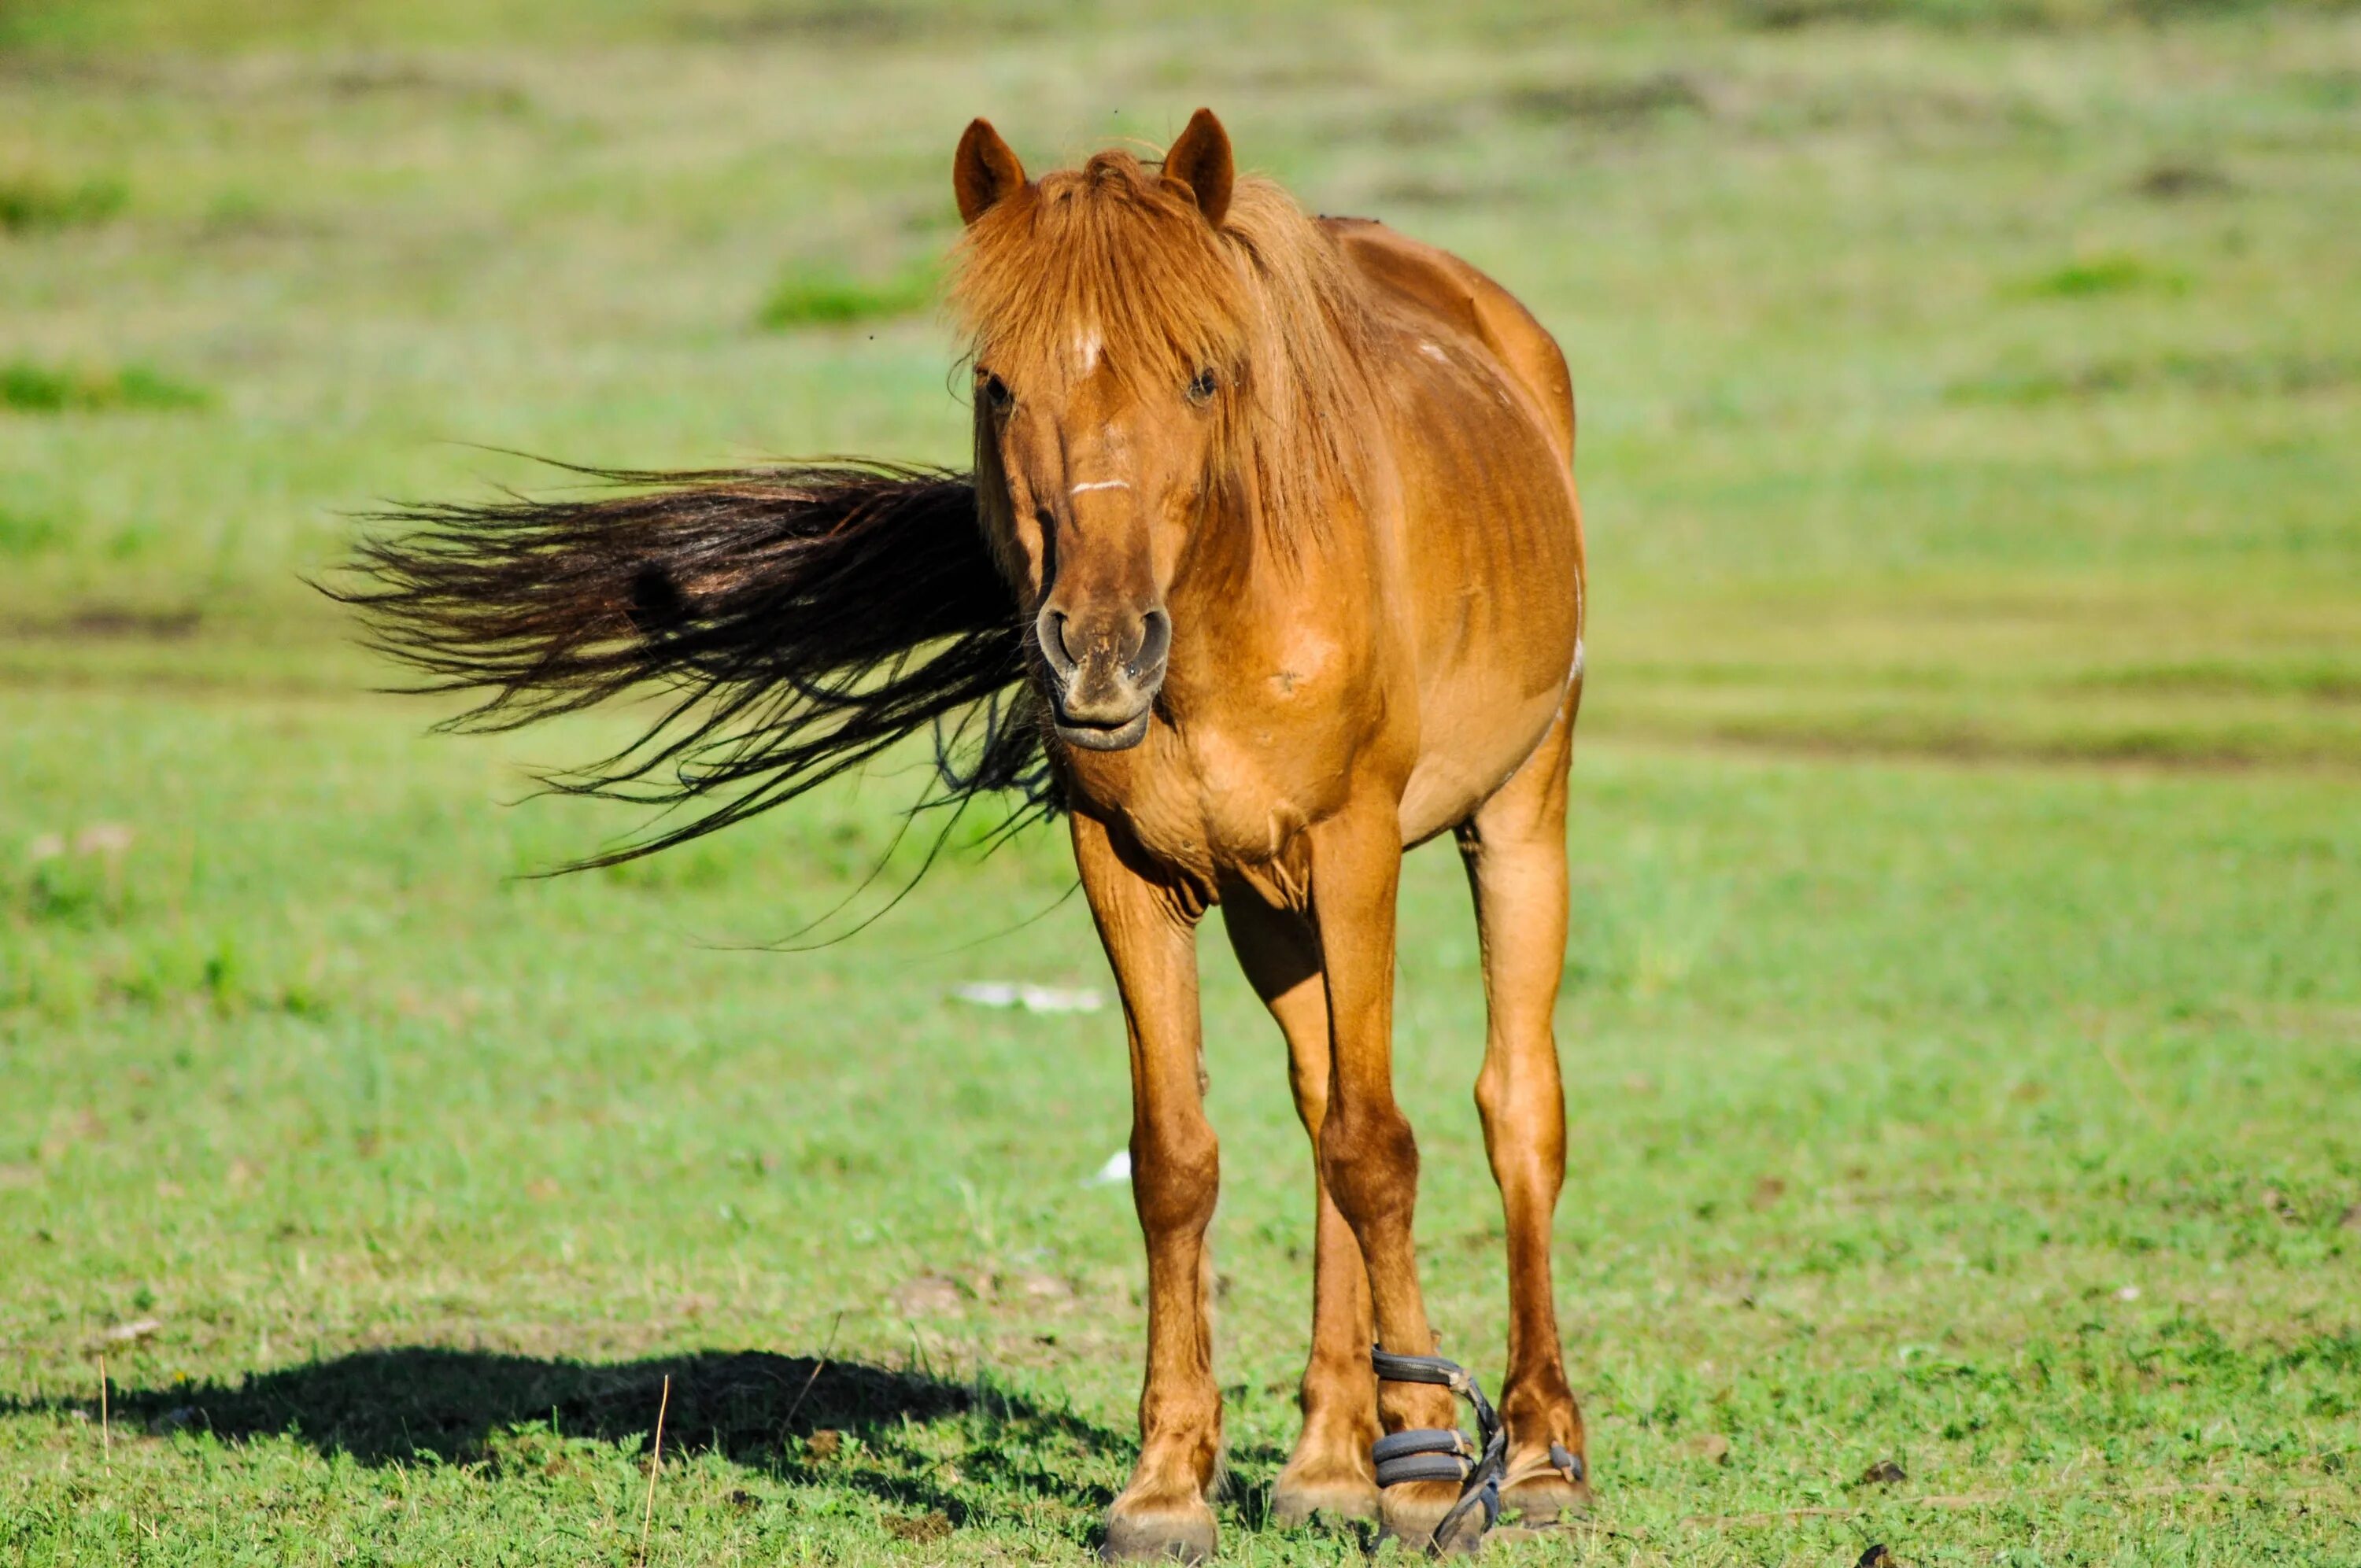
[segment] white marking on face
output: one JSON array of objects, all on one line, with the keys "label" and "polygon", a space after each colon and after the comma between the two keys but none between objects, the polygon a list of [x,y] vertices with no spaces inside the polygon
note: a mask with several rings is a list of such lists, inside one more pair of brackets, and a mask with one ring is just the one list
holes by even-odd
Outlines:
[{"label": "white marking on face", "polygon": [[1118,478],[1078,484],[1070,487],[1070,494],[1078,494],[1089,491],[1111,488],[1129,488],[1128,482]]},{"label": "white marking on face", "polygon": [[1422,341],[1419,346],[1421,353],[1439,363],[1449,364],[1449,356],[1438,345],[1430,341]]},{"label": "white marking on face", "polygon": [[1103,346],[1101,335],[1095,328],[1077,329],[1074,341],[1074,351],[1081,375],[1088,376],[1095,369]]}]

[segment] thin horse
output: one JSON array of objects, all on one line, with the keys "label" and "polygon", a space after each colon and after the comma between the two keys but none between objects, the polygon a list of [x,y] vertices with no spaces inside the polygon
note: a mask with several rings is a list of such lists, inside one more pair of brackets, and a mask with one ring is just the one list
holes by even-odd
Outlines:
[{"label": "thin horse", "polygon": [[1476,1095],[1506,1215],[1510,1327],[1495,1478],[1530,1519],[1587,1497],[1584,1428],[1564,1371],[1551,1283],[1550,1234],[1565,1162],[1565,1113],[1552,1023],[1567,931],[1566,782],[1583,676],[1585,570],[1568,371],[1554,341],[1509,293],[1463,261],[1365,220],[1311,218],[1270,181],[1237,173],[1223,126],[1201,110],[1158,166],[1116,150],[1034,181],[989,124],[972,124],[953,159],[963,230],[950,291],[971,344],[975,391],[972,476],[846,465],[686,475],[614,474],[633,494],[412,510],[417,532],[364,545],[364,586],[338,590],[370,611],[381,642],[449,688],[489,693],[456,724],[502,728],[656,681],[677,695],[645,740],[555,783],[563,789],[706,806],[705,815],[603,858],[643,852],[762,810],[929,728],[955,732],[944,775],[954,796],[1016,789],[1069,819],[1078,870],[1125,1007],[1133,1090],[1132,1179],[1148,1263],[1148,1341],[1137,1469],[1106,1519],[1109,1558],[1210,1552],[1222,1426],[1208,1305],[1218,1145],[1204,1111],[1194,927],[1217,903],[1238,960],[1286,1036],[1295,1102],[1316,1155],[1316,1269],[1301,1435],[1275,1487],[1273,1517],[1374,1516],[1408,1541],[1466,1546],[1488,1522],[1461,1507],[1473,1466],[1429,1357],[1435,1348],[1412,1254],[1418,1151],[1390,1082],[1396,891],[1404,849],[1453,832],[1473,888],[1490,1022]]}]

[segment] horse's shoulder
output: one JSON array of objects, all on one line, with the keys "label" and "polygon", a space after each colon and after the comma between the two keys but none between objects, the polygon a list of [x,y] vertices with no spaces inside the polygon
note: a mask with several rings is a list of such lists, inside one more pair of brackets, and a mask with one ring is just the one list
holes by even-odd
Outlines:
[{"label": "horse's shoulder", "polygon": [[1457,330],[1479,342],[1541,406],[1563,455],[1571,456],[1575,422],[1570,376],[1562,350],[1548,332],[1513,293],[1455,254],[1404,236],[1375,219],[1323,216],[1319,225],[1338,245],[1358,275],[1393,308]]}]

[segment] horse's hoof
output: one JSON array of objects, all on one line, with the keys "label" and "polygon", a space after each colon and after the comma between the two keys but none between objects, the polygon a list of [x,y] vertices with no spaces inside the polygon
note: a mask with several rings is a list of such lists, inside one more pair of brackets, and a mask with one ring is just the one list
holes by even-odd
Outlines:
[{"label": "horse's hoof", "polygon": [[1339,1521],[1378,1519],[1379,1512],[1379,1495],[1372,1481],[1359,1478],[1327,1482],[1292,1482],[1283,1475],[1273,1489],[1268,1518],[1271,1524],[1282,1528],[1297,1528],[1312,1523],[1317,1515]]},{"label": "horse's hoof", "polygon": [[1201,1502],[1192,1509],[1183,1508],[1108,1513],[1105,1534],[1099,1554],[1103,1561],[1112,1563],[1178,1561],[1190,1563],[1201,1563],[1214,1552],[1217,1538],[1216,1523],[1211,1510]]},{"label": "horse's hoof", "polygon": [[1462,1515],[1448,1535],[1435,1540],[1432,1549],[1435,1555],[1447,1557],[1474,1556],[1480,1552],[1488,1537],[1491,1527],[1482,1508],[1474,1508]]},{"label": "horse's hoof", "polygon": [[1433,1549],[1440,1555],[1464,1555],[1478,1551],[1488,1523],[1481,1507],[1470,1507],[1461,1517],[1448,1539],[1435,1541],[1434,1531],[1460,1499],[1459,1485],[1445,1481],[1403,1482],[1382,1489],[1379,1498],[1380,1541],[1398,1540],[1408,1551],[1423,1552]]},{"label": "horse's hoof", "polygon": [[1530,1526],[1543,1525],[1588,1510],[1593,1497],[1587,1482],[1572,1483],[1552,1473],[1528,1479],[1505,1491],[1501,1498],[1503,1514],[1516,1513],[1521,1525]]}]

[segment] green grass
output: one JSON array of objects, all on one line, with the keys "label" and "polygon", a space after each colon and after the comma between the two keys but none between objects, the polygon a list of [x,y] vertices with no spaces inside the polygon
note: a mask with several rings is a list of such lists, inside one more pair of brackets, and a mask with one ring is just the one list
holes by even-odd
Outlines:
[{"label": "green grass", "polygon": [[2070,263],[2023,283],[2016,291],[2029,298],[2050,297],[2070,299],[2098,295],[2153,291],[2174,294],[2185,292],[2191,281],[2182,274],[2163,270],[2136,256],[2113,253]]},{"label": "green grass", "polygon": [[121,181],[96,178],[66,183],[34,173],[0,177],[0,231],[23,232],[101,223],[119,213],[127,194]]},{"label": "green grass", "polygon": [[123,410],[180,410],[202,408],[207,400],[203,391],[164,376],[148,367],[137,365],[111,370],[43,365],[19,360],[0,365],[0,410],[36,414]]},{"label": "green grass", "polygon": [[761,326],[780,332],[810,325],[850,324],[864,321],[906,317],[928,310],[939,297],[939,273],[935,268],[910,269],[883,280],[856,279],[837,271],[797,272],[782,279],[766,297],[756,317]]},{"label": "green grass", "polygon": [[0,510],[0,557],[26,557],[55,546],[63,541],[63,532],[47,519]]},{"label": "green grass", "polygon": [[[1493,269],[1562,336],[1576,374],[1597,600],[1575,814],[1576,919],[1561,1015],[1576,1164],[1557,1235],[1568,1363],[1591,1418],[1601,1500],[1589,1527],[1516,1561],[1848,1563],[1882,1542],[1905,1564],[2350,1563],[2361,1554],[2361,19],[2340,6],[1750,3],[1433,14],[1237,5],[1162,21],[1125,8],[223,5],[106,3],[0,14],[0,168],[56,213],[73,168],[109,170],[110,205],[0,236],[0,1562],[636,1563],[655,1409],[672,1377],[651,1562],[1080,1559],[1132,1455],[1141,1268],[1126,1193],[1089,1183],[1127,1126],[1119,1025],[954,1003],[964,980],[1107,984],[1056,835],[961,856],[859,938],[797,956],[741,949],[883,904],[898,771],[647,863],[557,882],[520,879],[633,826],[630,817],[522,796],[525,765],[587,755],[619,718],[493,741],[434,740],[296,574],[331,562],[371,502],[562,479],[484,446],[648,466],[823,452],[960,461],[968,439],[948,336],[916,282],[953,236],[947,159],[969,115],[989,113],[1035,168],[1218,107],[1243,155],[1326,211],[1379,214]],[[1207,933],[1208,1055],[1227,1181],[1216,1229],[1235,1561],[1356,1561],[1354,1540],[1262,1529],[1306,1332],[1307,1169],[1274,1032]],[[1431,848],[1404,884],[1400,1076],[1426,1152],[1422,1263],[1446,1347],[1491,1373],[1504,1340],[1499,1226],[1469,1095],[1483,1020],[1461,876]]]},{"label": "green grass", "polygon": [[[659,1541],[674,1562],[870,1552],[894,1521],[944,1511],[965,1549],[1075,1554],[1123,1469],[1141,1306],[1128,1201],[1086,1179],[1125,1135],[1123,1066],[1105,1019],[977,1012],[946,994],[975,976],[1105,982],[1054,838],[950,869],[868,938],[794,959],[710,946],[774,938],[830,906],[886,841],[881,802],[838,801],[628,872],[546,883],[503,881],[588,842],[579,815],[493,805],[513,777],[478,751],[412,738],[383,710],[309,702],[198,704],[68,691],[10,697],[8,1078],[19,1090],[0,1124],[11,1246],[13,1549],[27,1561],[80,1559],[157,1528],[189,1562],[243,1542],[317,1558],[628,1557],[659,1377],[672,1373],[685,1465],[662,1485]],[[1601,747],[1582,759],[1576,938],[1563,1021],[1577,1155],[1558,1249],[1569,1344],[1608,1493],[1585,1552],[1604,1560],[1824,1560],[1878,1538],[1927,1563],[2048,1541],[2047,1561],[2248,1561],[2267,1548],[2332,1563],[2349,1551],[2361,1352],[2353,1317],[2361,1170],[2341,1105],[2361,1093],[2361,850],[2342,782],[1767,762]],[[1226,964],[1208,963],[1209,1050],[1229,1182],[1217,1228],[1238,1547],[1265,1557],[1334,1555],[1320,1541],[1250,1530],[1286,1441],[1306,1290],[1304,1166],[1274,1033]],[[1475,950],[1455,866],[1440,848],[1414,856],[1405,896],[1401,1079],[1428,1152],[1422,1225],[1434,1310],[1452,1346],[1492,1365],[1502,1336],[1498,1223],[1467,1092],[1482,1031]],[[162,1325],[113,1353],[112,1471],[87,1424],[108,1324]],[[1692,1453],[1705,1433],[1730,1440],[1726,1464]],[[1853,1485],[1889,1457],[1906,1483]],[[1795,1508],[1854,1512],[1730,1524]]]}]

